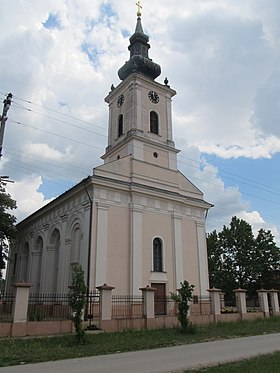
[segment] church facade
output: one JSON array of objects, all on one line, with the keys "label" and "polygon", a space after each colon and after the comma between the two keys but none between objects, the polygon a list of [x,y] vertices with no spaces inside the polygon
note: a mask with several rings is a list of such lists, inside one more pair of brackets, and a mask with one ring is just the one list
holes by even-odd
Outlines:
[{"label": "church facade", "polygon": [[32,283],[31,293],[66,293],[71,282],[71,263],[80,262],[85,272],[85,280],[90,290],[105,284],[115,287],[115,294],[137,295],[142,287],[149,285],[157,289],[158,294],[166,295],[180,287],[180,282],[186,280],[195,285],[194,295],[206,296],[209,285],[205,225],[205,217],[211,205],[204,201],[202,192],[177,169],[177,155],[179,151],[173,142],[171,103],[176,93],[168,84],[167,78],[163,84],[154,81],[161,74],[161,68],[149,58],[149,38],[143,31],[139,12],[136,27],[129,44],[130,58],[119,71],[121,82],[117,87],[113,87],[105,100],[109,107],[108,145],[102,158],[105,163],[93,169],[92,175],[25,219],[17,225],[18,235],[10,254],[11,261],[7,273],[7,282],[10,289],[15,282],[23,281]]}]

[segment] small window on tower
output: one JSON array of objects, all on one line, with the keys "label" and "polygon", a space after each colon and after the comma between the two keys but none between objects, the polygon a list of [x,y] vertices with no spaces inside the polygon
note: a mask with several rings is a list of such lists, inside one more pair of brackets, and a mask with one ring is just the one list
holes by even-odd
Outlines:
[{"label": "small window on tower", "polygon": [[155,111],[151,111],[150,114],[150,132],[155,134],[159,134],[159,124],[158,115]]},{"label": "small window on tower", "polygon": [[123,136],[123,114],[120,114],[118,120],[118,136],[119,138],[122,134]]}]

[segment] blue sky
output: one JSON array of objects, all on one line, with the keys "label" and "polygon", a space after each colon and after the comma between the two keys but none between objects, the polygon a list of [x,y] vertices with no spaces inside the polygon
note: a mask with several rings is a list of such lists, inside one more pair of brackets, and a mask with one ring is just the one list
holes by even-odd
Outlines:
[{"label": "blue sky", "polygon": [[[162,75],[156,80],[162,83],[167,76],[170,86],[178,92],[173,101],[173,123],[175,144],[182,151],[178,156],[178,168],[204,192],[205,199],[215,205],[207,217],[207,230],[220,229],[235,215],[248,221],[256,231],[261,228],[271,229],[280,245],[280,216],[278,210],[280,202],[280,178],[279,174],[280,148],[280,1],[274,0],[191,0],[187,2],[162,0],[142,0],[143,11],[142,22],[145,31],[150,37],[150,57],[161,65]],[[104,100],[112,84],[119,84],[117,71],[129,57],[128,39],[135,29],[137,7],[134,0],[50,0],[44,3],[33,0],[10,0],[9,7],[1,6],[0,41],[0,93],[2,100],[8,92],[13,92],[14,98],[6,128],[3,155],[0,166],[1,175],[9,175],[16,183],[6,186],[18,203],[17,218],[22,219],[92,173],[92,168],[102,164],[101,157],[107,145],[108,108]]]}]

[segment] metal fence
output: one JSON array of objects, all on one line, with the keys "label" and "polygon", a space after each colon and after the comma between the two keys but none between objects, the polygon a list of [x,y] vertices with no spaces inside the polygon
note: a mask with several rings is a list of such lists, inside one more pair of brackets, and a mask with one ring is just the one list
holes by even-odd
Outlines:
[{"label": "metal fence", "polygon": [[112,298],[112,319],[121,319],[142,318],[143,316],[143,306],[144,302],[143,300],[143,296],[131,296],[123,295],[125,296],[119,295],[113,295]]},{"label": "metal fence", "polygon": [[220,302],[221,312],[222,314],[233,313],[237,313],[236,299],[233,293],[232,296],[225,297],[224,294],[221,294],[220,297]]},{"label": "metal fence", "polygon": [[191,313],[196,316],[199,315],[209,315],[210,313],[210,306],[211,300],[209,296],[194,295],[192,300],[191,309]]},{"label": "metal fence", "polygon": [[177,316],[178,312],[177,305],[175,301],[169,296],[168,295],[165,299],[166,304],[165,309],[167,317],[168,316]]},{"label": "metal fence", "polygon": [[[236,299],[234,295],[225,298],[223,294],[220,296],[221,306],[221,313],[236,313],[238,312],[237,308]],[[261,311],[262,306],[259,299],[257,295],[255,296],[246,297],[246,306],[247,312],[252,313]]]},{"label": "metal fence", "polygon": [[260,302],[260,300],[258,296],[257,295],[255,296],[246,298],[246,302],[247,312],[252,313],[256,312],[260,312],[263,307],[263,306]]},{"label": "metal fence", "polygon": [[63,320],[72,318],[72,312],[70,307],[68,303],[68,294],[29,294],[28,310],[27,315],[28,321],[56,320]]},{"label": "metal fence", "polygon": [[14,294],[7,294],[3,293],[5,294],[0,295],[0,322],[11,322],[12,320],[12,313],[14,301],[15,297]]},{"label": "metal fence", "polygon": [[98,326],[100,311],[100,294],[98,290],[93,290],[88,293],[85,307],[84,312],[84,319],[89,322],[88,323],[88,329],[96,329]]}]

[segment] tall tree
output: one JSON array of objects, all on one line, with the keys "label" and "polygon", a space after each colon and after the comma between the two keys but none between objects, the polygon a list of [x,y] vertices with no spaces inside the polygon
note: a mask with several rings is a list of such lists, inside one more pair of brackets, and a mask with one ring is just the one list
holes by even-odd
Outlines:
[{"label": "tall tree", "polygon": [[273,271],[280,270],[280,249],[275,245],[274,238],[271,232],[260,229],[256,238],[256,281],[259,288],[265,287],[267,289],[279,286],[273,278]]},{"label": "tall tree", "polygon": [[2,272],[5,267],[5,263],[8,258],[8,246],[9,242],[15,235],[16,230],[15,227],[16,217],[12,215],[9,211],[15,209],[16,209],[16,203],[6,191],[3,183],[0,178],[0,278],[2,278]]},{"label": "tall tree", "polygon": [[233,290],[239,287],[244,288],[250,293],[254,292],[258,288],[263,287],[270,288],[273,271],[280,268],[280,251],[275,244],[274,239],[270,231],[260,230],[256,239],[254,237],[251,226],[244,220],[233,217],[229,227],[224,226],[222,231],[218,233],[215,231],[207,235],[207,243],[209,268],[210,286],[220,288],[229,296]]}]

